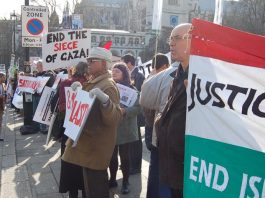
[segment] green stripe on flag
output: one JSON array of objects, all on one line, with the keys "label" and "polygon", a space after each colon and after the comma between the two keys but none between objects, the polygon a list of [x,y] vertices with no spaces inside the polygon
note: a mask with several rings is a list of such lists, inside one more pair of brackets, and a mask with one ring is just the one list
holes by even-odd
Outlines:
[{"label": "green stripe on flag", "polygon": [[185,198],[197,198],[201,197],[206,198],[213,198],[226,197],[224,198],[237,197],[244,198],[248,196],[251,197],[265,197],[265,155],[264,153],[245,148],[224,143],[189,135],[186,135],[185,150],[185,162],[184,185],[184,194]]}]

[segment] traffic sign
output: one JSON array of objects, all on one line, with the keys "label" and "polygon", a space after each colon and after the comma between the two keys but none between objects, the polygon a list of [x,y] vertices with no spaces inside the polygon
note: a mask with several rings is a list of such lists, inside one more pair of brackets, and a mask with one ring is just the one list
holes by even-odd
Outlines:
[{"label": "traffic sign", "polygon": [[41,20],[34,18],[32,20],[31,18],[28,22],[26,27],[28,32],[33,35],[37,35],[41,34],[44,28],[44,26]]},{"label": "traffic sign", "polygon": [[41,47],[42,45],[42,35],[48,32],[48,14],[49,12],[48,7],[38,6],[23,6],[21,7],[22,11],[22,47]]}]

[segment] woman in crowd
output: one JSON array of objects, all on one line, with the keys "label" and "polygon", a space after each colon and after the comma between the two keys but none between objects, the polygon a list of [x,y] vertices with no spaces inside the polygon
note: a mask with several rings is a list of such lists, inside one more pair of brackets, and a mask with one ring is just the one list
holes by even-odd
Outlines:
[{"label": "woman in crowd", "polygon": [[[69,198],[77,198],[78,196],[78,189],[83,191],[82,192],[82,197],[84,198],[85,197],[83,180],[83,176],[82,169],[80,166],[76,165],[66,162],[63,160],[61,160],[61,171],[60,178],[59,191],[60,193],[64,193],[69,192]],[[60,133],[62,137],[61,140],[61,156],[62,156],[65,150],[65,144],[68,138],[64,133],[65,127],[64,129],[63,125],[65,114],[66,106],[65,87],[70,87],[72,83],[77,81],[81,83],[82,84],[87,81],[88,70],[87,65],[85,62],[80,62],[76,65],[75,70],[75,72],[70,79],[68,79],[60,83],[58,90],[59,97],[58,102],[58,112],[57,116],[59,116],[59,119],[61,123],[61,128]]]},{"label": "woman in crowd", "polygon": [[[118,185],[116,180],[116,176],[118,168],[118,151],[120,156],[122,175],[123,173],[123,178],[121,192],[123,194],[129,193],[128,185],[129,179],[129,146],[131,142],[138,140],[137,129],[137,115],[140,111],[139,96],[133,106],[127,108],[124,104],[120,104],[123,116],[118,127],[117,132],[116,144],[109,167],[110,171],[110,175],[109,186],[110,188],[115,187]],[[129,71],[127,67],[124,63],[118,63],[113,66],[112,71],[112,77],[115,82],[136,90],[131,84]]]}]

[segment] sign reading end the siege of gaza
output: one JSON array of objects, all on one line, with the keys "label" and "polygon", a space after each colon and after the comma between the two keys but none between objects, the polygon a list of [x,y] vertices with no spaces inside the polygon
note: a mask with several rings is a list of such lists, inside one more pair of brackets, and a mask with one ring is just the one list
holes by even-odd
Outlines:
[{"label": "sign reading end the siege of gaza", "polygon": [[48,16],[49,10],[48,12],[48,7],[38,6],[21,6],[22,14],[22,47],[42,47],[42,38],[43,34],[48,32]]}]

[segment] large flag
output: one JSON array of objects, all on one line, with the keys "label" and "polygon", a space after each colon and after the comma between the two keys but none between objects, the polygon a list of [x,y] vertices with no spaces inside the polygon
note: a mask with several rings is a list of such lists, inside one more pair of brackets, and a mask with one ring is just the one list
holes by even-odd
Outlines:
[{"label": "large flag", "polygon": [[265,37],[242,32],[203,21],[195,19],[193,22],[192,41],[189,74],[189,83],[187,91],[187,112],[185,146],[185,157],[184,192],[185,198],[189,198],[212,197],[217,198],[221,197],[230,198],[238,197],[242,198],[249,197],[265,197],[265,93]]}]

